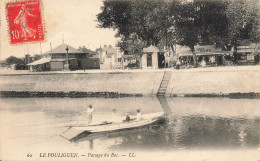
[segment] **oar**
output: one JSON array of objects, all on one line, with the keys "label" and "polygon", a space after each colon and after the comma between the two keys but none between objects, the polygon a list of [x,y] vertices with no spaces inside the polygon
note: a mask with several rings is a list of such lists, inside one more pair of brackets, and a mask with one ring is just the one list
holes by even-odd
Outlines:
[{"label": "oar", "polygon": [[[73,125],[71,126],[66,130],[62,133],[61,134],[65,133],[67,131],[74,126],[84,119],[86,118],[83,118],[83,119],[77,122]],[[91,105],[90,103],[89,107]]]},{"label": "oar", "polygon": [[68,126],[70,127],[59,135],[61,135],[67,131],[74,126],[84,119],[86,118],[84,118],[80,120],[71,126]]}]

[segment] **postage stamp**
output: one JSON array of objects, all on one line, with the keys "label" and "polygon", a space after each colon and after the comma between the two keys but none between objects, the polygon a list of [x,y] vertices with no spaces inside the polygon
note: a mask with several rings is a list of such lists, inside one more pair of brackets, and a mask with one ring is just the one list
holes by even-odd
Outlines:
[{"label": "postage stamp", "polygon": [[9,27],[10,43],[12,44],[16,44],[30,42],[39,42],[44,41],[44,29],[42,16],[41,7],[41,1],[39,0],[25,0],[27,1],[10,2],[6,4],[6,9],[7,19]]}]

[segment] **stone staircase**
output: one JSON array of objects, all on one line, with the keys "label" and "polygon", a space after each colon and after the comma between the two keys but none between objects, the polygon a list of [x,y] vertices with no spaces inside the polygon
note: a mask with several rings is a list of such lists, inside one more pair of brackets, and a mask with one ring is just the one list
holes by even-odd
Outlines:
[{"label": "stone staircase", "polygon": [[164,96],[165,94],[170,80],[172,72],[170,71],[165,71],[164,74],[163,78],[160,85],[159,89],[157,93],[157,96]]}]

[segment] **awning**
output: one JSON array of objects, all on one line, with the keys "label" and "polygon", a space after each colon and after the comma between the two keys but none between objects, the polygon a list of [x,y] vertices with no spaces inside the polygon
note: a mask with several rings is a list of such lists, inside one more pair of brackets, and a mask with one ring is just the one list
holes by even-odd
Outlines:
[{"label": "awning", "polygon": [[218,51],[216,52],[199,52],[195,54],[198,55],[203,55],[208,56],[213,55],[211,56],[218,55],[226,55],[233,54],[233,52],[231,51]]},{"label": "awning", "polygon": [[254,49],[239,49],[238,48],[237,53],[251,53],[255,51]]},{"label": "awning", "polygon": [[[65,62],[67,60],[62,58],[60,59],[52,59],[51,62]],[[78,58],[76,58],[69,58],[69,60],[74,60]]]},{"label": "awning", "polygon": [[[231,51],[220,51],[216,52],[195,52],[196,56],[208,56],[223,55],[230,55],[231,54],[232,56],[233,52]],[[192,53],[190,52],[186,53],[179,53],[179,56],[192,56]]]},{"label": "awning", "polygon": [[64,62],[66,60],[64,59],[53,59],[50,61],[55,62]]},{"label": "awning", "polygon": [[47,63],[51,61],[51,58],[49,57],[45,58],[43,58],[28,64],[26,65],[39,65]]}]

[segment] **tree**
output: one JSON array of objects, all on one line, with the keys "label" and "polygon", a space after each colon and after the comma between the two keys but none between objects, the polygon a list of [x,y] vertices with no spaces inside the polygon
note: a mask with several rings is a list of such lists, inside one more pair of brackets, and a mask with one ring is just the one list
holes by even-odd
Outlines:
[{"label": "tree", "polygon": [[[171,40],[169,32],[172,25],[171,21],[169,19],[170,15],[166,7],[168,8],[168,4],[164,1],[140,1],[131,0],[127,1],[104,1],[104,5],[101,13],[97,15],[97,18],[99,23],[99,27],[116,29],[117,31],[116,37],[120,37],[122,39],[119,43],[120,49],[127,52],[132,51],[131,47],[127,47],[131,41],[132,46],[137,46],[137,48],[141,45],[138,44],[134,45],[134,43],[142,42],[142,45],[165,45],[171,41]],[[133,35],[137,35],[136,40],[133,39]],[[140,50],[136,49],[134,50]]]},{"label": "tree", "polygon": [[[120,47],[121,51],[123,48],[123,50],[126,55],[130,55],[134,56],[137,61],[138,59],[138,63],[142,62],[141,61],[141,55],[143,54],[141,54],[144,47],[146,47],[146,43],[138,38],[138,35],[135,33],[134,33],[130,35],[129,38],[123,40],[119,42],[118,42],[117,46]],[[140,66],[140,64],[137,64],[137,66]]]},{"label": "tree", "polygon": [[195,0],[192,2],[184,2],[179,8],[175,17],[175,27],[176,31],[177,43],[184,46],[188,46],[191,50],[193,54],[194,66],[197,66],[197,62],[196,53],[194,46],[198,44],[203,45],[211,45],[215,44],[223,46],[227,43],[227,20],[225,12],[226,8],[227,8],[228,2],[223,0],[215,1],[209,1]]},{"label": "tree", "polygon": [[154,4],[156,5],[152,7],[154,8],[148,12],[146,18],[146,26],[151,29],[153,29],[154,33],[153,33],[155,41],[154,44],[159,47],[167,50],[171,48],[174,51],[173,47],[175,43],[176,45],[176,38],[174,24],[175,21],[174,16],[176,13],[176,11],[179,6],[179,2],[177,1],[168,1],[164,0],[166,1],[160,1]]},{"label": "tree", "polygon": [[[184,0],[138,1],[133,0],[125,1],[109,1],[105,0],[101,13],[97,15],[99,27],[112,28],[117,30],[116,36],[121,38],[119,45],[124,52],[136,46],[138,48],[138,44],[134,45],[134,43],[139,41],[133,41],[133,35],[145,45],[155,45],[159,47],[173,48],[173,44],[177,44],[189,47],[193,53],[194,65],[197,66],[196,52],[194,46],[198,44],[203,45],[216,45],[221,47],[225,50],[230,49],[233,44],[239,39],[251,38],[255,41],[259,41],[259,0],[250,0],[238,2],[233,0],[222,0],[214,1],[198,0],[188,1]],[[131,47],[129,47],[129,41],[131,41]]]},{"label": "tree", "polygon": [[104,3],[103,7],[101,7],[102,12],[97,15],[97,19],[99,23],[98,27],[106,28],[110,28],[117,29],[118,31],[116,36],[118,37],[125,36],[123,37],[127,37],[130,35],[131,31],[131,14],[130,16],[131,10],[130,5],[130,1],[108,1],[106,0],[102,3]]},{"label": "tree", "polygon": [[6,64],[10,66],[10,65],[17,64],[24,64],[24,60],[23,59],[12,56],[11,56],[6,59],[5,60]]},{"label": "tree", "polygon": [[43,56],[39,54],[35,54],[34,57],[34,61],[40,60],[42,57]]},{"label": "tree", "polygon": [[228,37],[230,41],[231,44],[236,45],[237,45],[238,41],[241,40],[247,39],[251,41],[252,42],[259,42],[260,40],[260,26],[259,21],[260,23],[260,13],[259,9],[260,7],[259,3],[260,3],[258,0],[248,0],[246,1],[231,1],[227,7],[226,14],[226,15],[228,19]]},{"label": "tree", "polygon": [[144,41],[140,40],[137,34],[136,33],[132,33],[128,38],[123,40],[124,41],[118,42],[117,46],[118,46],[122,49],[126,49],[124,50],[125,54],[137,54],[141,52],[142,52],[143,48],[147,45],[146,44]]}]

